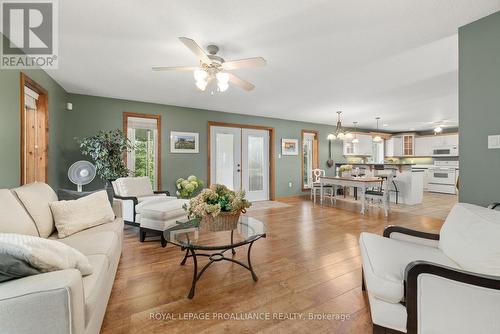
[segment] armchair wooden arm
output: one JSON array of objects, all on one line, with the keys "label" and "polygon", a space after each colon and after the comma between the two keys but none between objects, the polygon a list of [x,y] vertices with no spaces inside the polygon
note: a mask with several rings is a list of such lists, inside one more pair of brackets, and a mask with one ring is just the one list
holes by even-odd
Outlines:
[{"label": "armchair wooden arm", "polygon": [[391,234],[394,233],[398,233],[408,235],[414,237],[433,240],[439,240],[439,234],[424,232],[419,231],[399,226],[392,225],[385,227],[383,234],[384,237],[390,238]]},{"label": "armchair wooden arm", "polygon": [[154,194],[165,194],[166,196],[170,196],[170,192],[165,190],[161,191],[154,191]]},{"label": "armchair wooden arm", "polygon": [[418,287],[418,277],[423,274],[441,277],[452,281],[487,289],[500,290],[500,277],[484,275],[457,269],[425,261],[414,261],[407,265],[405,272],[405,284],[406,306],[408,318],[407,319],[407,334],[417,334],[418,322],[418,300],[419,296]]}]

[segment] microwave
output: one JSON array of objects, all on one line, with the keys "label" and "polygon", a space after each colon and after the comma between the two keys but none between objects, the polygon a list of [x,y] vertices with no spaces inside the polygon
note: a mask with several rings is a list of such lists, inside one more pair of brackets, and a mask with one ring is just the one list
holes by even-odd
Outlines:
[{"label": "microwave", "polygon": [[437,147],[433,148],[432,152],[432,156],[436,157],[449,156],[457,156],[459,155],[458,150],[458,146],[446,146],[444,147]]}]

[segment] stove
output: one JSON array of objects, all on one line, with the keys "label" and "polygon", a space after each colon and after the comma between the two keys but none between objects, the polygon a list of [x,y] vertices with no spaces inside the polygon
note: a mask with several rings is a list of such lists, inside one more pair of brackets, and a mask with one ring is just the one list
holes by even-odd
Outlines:
[{"label": "stove", "polygon": [[433,192],[452,194],[456,194],[457,190],[456,186],[457,184],[459,172],[459,161],[434,161],[434,167],[429,168],[429,178],[428,191]]}]

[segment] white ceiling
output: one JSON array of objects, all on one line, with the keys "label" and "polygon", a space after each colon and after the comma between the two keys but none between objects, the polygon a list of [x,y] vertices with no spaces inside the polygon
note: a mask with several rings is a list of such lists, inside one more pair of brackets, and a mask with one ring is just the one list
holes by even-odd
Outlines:
[{"label": "white ceiling", "polygon": [[[458,27],[500,10],[500,0],[301,0],[247,1],[219,0],[215,1],[197,0],[181,1],[81,0],[60,2],[61,14],[59,69],[48,73],[70,92],[134,100],[320,123],[335,124],[336,110],[343,110],[343,124],[348,125],[357,120],[362,128],[375,128],[375,116],[381,116],[381,129],[396,131],[431,129],[433,122],[445,121],[448,126],[458,125]],[[184,45],[176,39],[180,36],[192,37],[203,47],[213,43],[221,47],[220,55],[227,60],[258,56],[264,57],[269,63],[265,68],[237,70],[236,74],[254,83],[257,89],[249,93],[233,86],[225,93],[213,96],[196,91],[191,73],[152,72],[151,66],[170,66],[197,65],[197,60]]]}]

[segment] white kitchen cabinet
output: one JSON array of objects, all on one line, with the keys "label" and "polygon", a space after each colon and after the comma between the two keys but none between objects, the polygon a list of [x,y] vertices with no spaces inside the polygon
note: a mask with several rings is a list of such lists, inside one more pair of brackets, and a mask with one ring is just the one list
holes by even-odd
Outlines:
[{"label": "white kitchen cabinet", "polygon": [[429,157],[433,154],[432,150],[434,146],[433,145],[433,140],[432,142],[433,137],[428,136],[425,136],[421,137],[416,137],[415,140],[415,156],[424,157]]},{"label": "white kitchen cabinet", "polygon": [[390,138],[393,139],[393,156],[395,157],[399,157],[403,156],[403,137],[401,136],[397,136]]},{"label": "white kitchen cabinet", "polygon": [[415,154],[415,135],[413,134],[404,134],[403,137],[403,156],[414,156]]},{"label": "white kitchen cabinet", "polygon": [[394,155],[394,139],[392,138],[388,138],[390,139],[385,140],[385,156],[388,157],[393,157]]},{"label": "white kitchen cabinet", "polygon": [[372,139],[371,135],[357,134],[356,137],[359,142],[357,143],[353,143],[349,141],[343,141],[343,154],[347,156],[372,156]]}]

